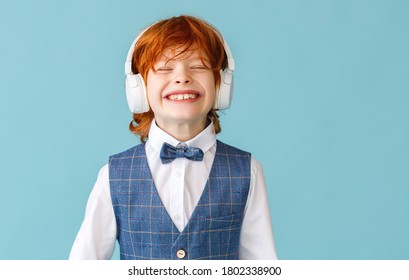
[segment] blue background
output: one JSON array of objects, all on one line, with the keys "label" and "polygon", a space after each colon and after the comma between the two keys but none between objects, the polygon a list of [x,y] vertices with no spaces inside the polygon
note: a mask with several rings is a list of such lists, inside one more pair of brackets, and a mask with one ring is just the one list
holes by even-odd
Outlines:
[{"label": "blue background", "polygon": [[338,0],[204,1],[183,0],[173,1],[158,0],[142,1],[75,0],[67,1],[35,0],[6,1],[0,0],[0,95],[0,131],[1,135],[0,156],[1,183],[0,208],[0,259],[63,259],[67,257],[82,220],[87,199],[99,170],[107,161],[108,156],[135,145],[138,141],[127,129],[131,116],[125,101],[123,64],[129,46],[140,30],[159,19],[184,13],[200,16],[215,25],[229,42],[236,61],[235,92],[232,108],[221,115],[222,129],[221,140],[250,151],[263,165],[266,177],[278,256],[282,259],[409,259],[409,109],[409,31],[409,1]]}]

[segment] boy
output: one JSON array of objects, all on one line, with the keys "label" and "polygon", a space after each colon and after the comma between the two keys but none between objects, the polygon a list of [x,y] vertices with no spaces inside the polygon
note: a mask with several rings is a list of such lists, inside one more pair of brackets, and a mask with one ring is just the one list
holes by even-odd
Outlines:
[{"label": "boy", "polygon": [[247,153],[216,140],[216,134],[221,130],[216,108],[226,108],[230,105],[233,63],[229,49],[216,29],[201,19],[190,16],[179,16],[160,21],[146,29],[135,41],[130,50],[127,61],[127,94],[129,106],[134,113],[130,129],[135,134],[139,135],[143,143],[124,152],[110,157],[109,165],[103,167],[88,201],[84,220],[70,254],[70,259],[110,259],[117,239],[119,243],[121,259],[272,259],[276,258],[264,178],[260,164]]}]

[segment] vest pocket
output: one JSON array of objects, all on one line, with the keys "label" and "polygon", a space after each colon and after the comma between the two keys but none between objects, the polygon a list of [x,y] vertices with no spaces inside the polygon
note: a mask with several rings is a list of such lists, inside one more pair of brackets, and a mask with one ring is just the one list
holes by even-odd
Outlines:
[{"label": "vest pocket", "polygon": [[206,231],[220,230],[227,229],[225,230],[232,229],[236,229],[241,227],[242,217],[241,219],[242,214],[237,213],[229,215],[220,217],[205,218],[205,226],[203,230]]},{"label": "vest pocket", "polygon": [[202,247],[202,250],[207,251],[210,259],[237,259],[239,245],[240,233],[242,222],[242,214],[237,213],[226,216],[207,218],[204,221],[203,229],[200,233],[200,243]]}]

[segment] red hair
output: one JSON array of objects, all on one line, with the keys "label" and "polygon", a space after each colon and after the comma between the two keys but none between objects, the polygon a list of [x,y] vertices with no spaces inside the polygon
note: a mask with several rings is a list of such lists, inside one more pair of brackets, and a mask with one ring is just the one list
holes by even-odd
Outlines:
[{"label": "red hair", "polygon": [[[176,59],[189,51],[198,50],[203,62],[206,55],[215,78],[215,86],[219,88],[221,77],[221,70],[227,68],[227,56],[225,52],[221,34],[211,24],[192,16],[183,15],[178,17],[174,17],[160,21],[149,27],[141,36],[136,43],[132,58],[132,72],[140,74],[146,82],[149,70],[154,70],[154,66],[157,61],[164,51],[166,49],[173,46],[178,46],[178,54],[170,59]],[[146,142],[151,123],[154,117],[154,112],[150,109],[148,112],[140,114],[133,114],[133,120],[129,126],[131,132],[140,136],[141,141]],[[213,122],[216,134],[221,131],[219,119],[215,109],[212,108],[207,115]],[[137,126],[132,125],[136,122]]]}]

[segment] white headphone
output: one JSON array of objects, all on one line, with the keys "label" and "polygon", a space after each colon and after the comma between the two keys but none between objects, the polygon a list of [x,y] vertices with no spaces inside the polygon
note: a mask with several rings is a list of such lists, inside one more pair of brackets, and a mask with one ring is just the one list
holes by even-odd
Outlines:
[{"label": "white headphone", "polygon": [[[143,113],[149,111],[149,105],[147,97],[147,93],[145,83],[142,77],[139,73],[132,73],[132,58],[135,46],[139,39],[146,30],[145,28],[133,42],[128,52],[125,64],[125,73],[126,77],[125,84],[127,100],[129,108],[132,113]],[[231,103],[233,92],[233,72],[235,68],[234,60],[227,42],[223,39],[224,48],[227,58],[228,63],[227,68],[221,71],[221,82],[216,97],[214,107],[216,109],[228,109]]]}]

